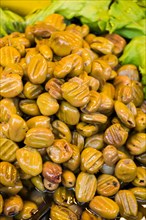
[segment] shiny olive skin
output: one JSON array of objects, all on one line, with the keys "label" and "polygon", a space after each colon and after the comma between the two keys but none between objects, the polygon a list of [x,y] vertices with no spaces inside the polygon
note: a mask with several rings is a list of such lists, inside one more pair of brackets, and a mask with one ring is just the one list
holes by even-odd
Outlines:
[{"label": "shiny olive skin", "polygon": [[19,177],[18,172],[15,166],[12,164],[8,162],[2,161],[4,162],[0,162],[0,183],[4,185],[5,186],[14,186]]},{"label": "shiny olive skin", "polygon": [[61,205],[67,207],[74,203],[74,193],[73,191],[66,188],[67,187],[60,186],[62,187],[57,188],[54,193],[53,196],[53,198],[56,204]]},{"label": "shiny olive skin", "polygon": [[110,166],[114,165],[119,159],[118,152],[117,148],[116,148],[112,145],[107,145],[103,150],[103,157],[106,164]]},{"label": "shiny olive skin", "polygon": [[0,193],[0,215],[3,211],[3,207],[4,203],[2,195]]},{"label": "shiny olive skin", "polygon": [[107,197],[112,196],[117,193],[120,187],[120,183],[117,178],[111,175],[107,174],[101,174],[103,175],[99,175],[99,177],[97,179],[97,193],[100,195],[105,196]]},{"label": "shiny olive skin", "polygon": [[77,220],[77,218],[76,214],[69,209],[69,208],[63,206],[55,205],[56,204],[52,205],[50,212],[50,216],[52,220],[62,220],[62,219],[66,220],[70,219],[71,220]]},{"label": "shiny olive skin", "polygon": [[46,161],[43,165],[43,167],[42,174],[44,178],[53,183],[58,184],[61,182],[62,169],[60,165],[57,164],[50,161]]},{"label": "shiny olive skin", "polygon": [[131,192],[133,191],[127,190],[121,190],[116,194],[115,199],[115,200],[119,207],[121,216],[126,217],[124,218],[136,217],[138,212],[138,205],[135,197],[133,193]]},{"label": "shiny olive skin", "polygon": [[66,188],[71,188],[75,186],[76,178],[75,174],[71,171],[69,170],[63,170],[62,175],[62,182],[63,186],[68,187]]},{"label": "shiny olive skin", "polygon": [[19,220],[22,219],[28,219],[36,212],[38,208],[36,204],[34,202],[30,201],[24,201],[23,208],[21,211],[15,218]]},{"label": "shiny olive skin", "polygon": [[53,191],[57,189],[59,187],[59,183],[55,183],[51,182],[48,180],[44,178],[43,182],[44,184],[45,189],[50,190],[48,191]]},{"label": "shiny olive skin", "polygon": [[116,203],[116,202],[111,199],[107,197],[101,196],[96,196],[90,201],[89,206],[91,209],[92,210],[99,215],[104,218],[108,219],[112,219],[116,218],[119,212],[119,207]]},{"label": "shiny olive skin", "polygon": [[50,146],[50,144],[51,146],[54,140],[54,136],[52,132],[49,128],[41,127],[36,127],[34,128],[35,127],[31,128],[27,131],[24,142],[27,146],[34,148],[44,148],[44,147],[46,148]]},{"label": "shiny olive skin", "polygon": [[23,202],[22,198],[18,195],[16,195],[11,197],[10,197],[4,201],[4,213],[6,216],[10,216],[17,215],[21,210],[22,212],[23,206]]},{"label": "shiny olive skin", "polygon": [[37,189],[43,192],[44,190],[45,192],[45,190],[42,179],[40,175],[34,177],[33,178],[32,176],[31,181]]},{"label": "shiny olive skin", "polygon": [[42,171],[42,158],[38,151],[35,149],[27,147],[24,147],[17,150],[16,154],[16,158],[20,167],[25,173],[30,175],[35,176],[41,173]]},{"label": "shiny olive skin", "polygon": [[102,218],[96,215],[90,211],[88,210],[84,210],[86,211],[83,211],[81,216],[81,220],[102,220]]},{"label": "shiny olive skin", "polygon": [[133,185],[135,186],[142,187],[146,187],[146,168],[144,167],[142,167],[138,166],[137,169],[136,177],[132,182]]},{"label": "shiny olive skin", "polygon": [[97,180],[94,174],[90,174],[86,172],[80,172],[77,177],[75,188],[75,193],[76,197],[79,202],[88,202],[92,200],[95,194],[97,186]]},{"label": "shiny olive skin", "polygon": [[137,173],[137,169],[136,165],[133,160],[128,158],[129,159],[123,159],[119,160],[117,164],[116,163],[115,171],[115,175],[116,177],[124,182],[130,182],[135,179]]},{"label": "shiny olive skin", "polygon": [[52,127],[54,135],[55,133],[56,138],[61,138],[66,139],[70,144],[72,137],[72,136],[71,132],[69,128],[65,123],[60,120],[56,120],[52,122]]},{"label": "shiny olive skin", "polygon": [[47,148],[47,152],[52,161],[56,163],[62,163],[68,161],[71,157],[73,153],[73,151],[71,147],[71,144],[69,143],[64,139],[55,139],[54,144]]},{"label": "shiny olive skin", "polygon": [[88,147],[84,149],[81,154],[81,170],[85,172],[91,173],[92,174],[97,173],[103,164],[104,163],[103,156],[101,152],[93,148],[89,147]]},{"label": "shiny olive skin", "polygon": [[72,150],[72,154],[71,158],[67,161],[63,163],[63,166],[66,167],[66,168],[72,170],[70,171],[75,171],[79,168],[80,164],[80,151],[78,147],[79,146],[73,145],[72,144],[70,145]]}]

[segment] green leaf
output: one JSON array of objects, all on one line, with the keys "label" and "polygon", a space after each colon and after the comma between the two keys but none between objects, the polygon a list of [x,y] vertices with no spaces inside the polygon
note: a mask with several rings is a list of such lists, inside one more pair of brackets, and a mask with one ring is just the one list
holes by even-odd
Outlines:
[{"label": "green leaf", "polygon": [[116,30],[115,33],[116,33],[126,38],[132,39],[133,38],[139,36],[146,35],[146,19],[142,19],[137,22],[133,22],[125,26],[124,28]]},{"label": "green leaf", "polygon": [[138,4],[131,0],[130,1],[120,0],[116,0],[111,6],[109,12],[109,16],[110,16],[109,20],[107,24],[106,30],[107,30],[111,33],[115,32],[115,31],[126,27],[128,24],[139,21],[140,20],[145,18],[145,12]]},{"label": "green leaf", "polygon": [[146,36],[141,36],[133,38],[125,48],[123,52],[123,54],[119,59],[119,60],[121,63],[122,64],[133,64],[137,66],[139,70],[142,75],[142,81],[141,81],[144,86],[144,91],[145,97],[146,99],[146,52],[145,48],[146,42]]}]

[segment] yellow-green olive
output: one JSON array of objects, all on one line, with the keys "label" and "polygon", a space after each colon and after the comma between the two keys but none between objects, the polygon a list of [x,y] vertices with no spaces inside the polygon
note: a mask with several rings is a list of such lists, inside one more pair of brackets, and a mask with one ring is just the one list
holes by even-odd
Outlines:
[{"label": "yellow-green olive", "polygon": [[105,131],[104,135],[104,139],[105,143],[110,144],[108,145],[112,145],[118,148],[122,146],[126,141],[128,137],[128,133],[119,123],[115,123],[117,124],[114,124],[108,127]]},{"label": "yellow-green olive", "polygon": [[63,186],[59,187],[55,190],[55,191],[53,195],[54,202],[59,205],[67,207],[72,204],[74,203],[74,194],[73,190],[70,190]]},{"label": "yellow-green olive", "polygon": [[21,57],[19,52],[18,51],[18,50],[11,46],[5,46],[1,48],[0,51],[0,65],[5,66],[3,67],[10,65],[8,64],[18,63]]},{"label": "yellow-green olive", "polygon": [[17,111],[14,103],[12,99],[8,98],[5,98],[1,100],[0,103],[0,122],[7,122],[10,118],[12,114],[16,114]]},{"label": "yellow-green olive", "polygon": [[72,137],[72,136],[71,132],[69,128],[65,123],[60,120],[55,120],[52,122],[52,127],[54,135],[55,133],[56,138],[66,139],[70,144]]},{"label": "yellow-green olive", "polygon": [[111,175],[107,174],[101,174],[97,179],[97,193],[100,195],[105,196],[107,197],[112,196],[117,193],[120,187],[120,183],[117,178]]},{"label": "yellow-green olive", "polygon": [[45,90],[48,91],[51,96],[56,99],[61,100],[62,100],[62,98],[61,85],[62,85],[64,81],[62,79],[52,78],[45,84]]},{"label": "yellow-green olive", "polygon": [[119,101],[115,101],[115,110],[118,117],[124,125],[125,125],[129,128],[131,128],[135,127],[135,118],[133,114],[126,105]]},{"label": "yellow-green olive", "polygon": [[36,54],[38,55],[34,55],[31,59],[29,64],[28,65],[28,77],[31,83],[32,82],[34,84],[41,84],[46,80],[47,72],[48,67],[46,59],[40,54]]},{"label": "yellow-green olive", "polygon": [[126,146],[130,152],[130,154],[135,155],[139,155],[143,153],[145,153],[146,147],[146,134],[144,133],[134,133],[136,134],[131,134],[126,143]]},{"label": "yellow-green olive", "polygon": [[66,101],[62,101],[59,107],[59,109],[56,115],[57,115],[58,118],[62,121],[69,125],[74,125],[78,124],[80,116],[80,114],[78,109],[67,102]]},{"label": "yellow-green olive", "polygon": [[53,98],[49,93],[45,92],[45,93],[40,94],[37,99],[37,104],[42,115],[47,116],[53,115],[54,114],[58,111],[59,107],[59,105],[56,99]]},{"label": "yellow-green olive", "polygon": [[67,161],[71,158],[73,154],[73,150],[72,149],[71,144],[64,139],[55,139],[53,144],[49,147],[47,148],[47,152],[52,161],[56,163],[62,163]]},{"label": "yellow-green olive", "polygon": [[73,131],[72,134],[72,142],[70,142],[74,145],[78,146],[80,153],[83,149],[84,145],[84,137],[76,131]]},{"label": "yellow-green olive", "polygon": [[75,107],[80,107],[88,103],[89,99],[89,90],[88,86],[83,84],[84,83],[73,82],[69,82],[69,81],[65,83],[61,86],[62,95],[65,100],[69,102],[69,103]]},{"label": "yellow-green olive", "polygon": [[15,154],[18,149],[19,148],[17,144],[9,139],[5,138],[0,138],[0,160],[10,162],[14,162],[16,160],[16,156]]},{"label": "yellow-green olive", "polygon": [[71,188],[75,186],[76,178],[75,174],[71,171],[69,170],[63,170],[62,175],[62,182],[63,186],[68,187],[66,188]]},{"label": "yellow-green olive", "polygon": [[113,219],[117,217],[119,212],[119,207],[116,202],[109,198],[104,196],[96,196],[90,201],[89,206],[91,209],[92,210],[96,213],[102,217],[106,219]]},{"label": "yellow-green olive", "polygon": [[128,190],[121,190],[118,192],[117,193],[115,197],[115,200],[119,207],[121,216],[129,219],[131,217],[136,217],[138,213],[138,205],[135,197],[132,191]]},{"label": "yellow-green olive", "polygon": [[4,203],[2,195],[0,193],[0,215],[3,211],[3,207]]},{"label": "yellow-green olive", "polygon": [[25,114],[32,116],[36,116],[40,115],[40,111],[38,106],[36,100],[24,99],[25,100],[21,100],[19,103],[20,110]]},{"label": "yellow-green olive", "polygon": [[135,119],[136,126],[135,124],[135,130],[139,132],[143,132],[146,128],[146,114],[139,108],[137,108],[137,113]]},{"label": "yellow-green olive", "polygon": [[140,187],[136,186],[138,187],[134,187],[130,189],[133,193],[135,196],[137,200],[137,201],[141,201],[145,202],[146,196],[146,188],[144,187]]},{"label": "yellow-green olive", "polygon": [[19,176],[18,177],[18,172],[15,166],[12,164],[8,162],[3,161],[1,162],[0,163],[0,183],[4,185],[5,186],[14,186],[16,182],[17,181]]},{"label": "yellow-green olive", "polygon": [[20,213],[16,216],[14,217],[19,220],[24,219],[28,219],[32,217],[32,215],[36,213],[38,209],[37,205],[33,202],[31,201],[24,201],[23,208]]},{"label": "yellow-green olive", "polygon": [[103,139],[103,133],[98,133],[100,134],[96,134],[92,136],[86,138],[85,142],[85,146],[83,147],[90,147],[94,148],[98,150],[101,150],[104,146],[105,145]]},{"label": "yellow-green olive", "polygon": [[35,149],[34,149],[27,147],[23,147],[16,151],[16,158],[20,167],[26,174],[31,174],[29,175],[35,176],[41,173],[42,171],[42,158],[38,151]]},{"label": "yellow-green olive", "polygon": [[22,77],[17,74],[10,74],[3,72],[0,75],[1,84],[0,85],[0,95],[3,97],[7,98],[11,98],[15,97],[20,94],[23,90],[23,88]]},{"label": "yellow-green olive", "polygon": [[97,173],[103,164],[104,163],[103,156],[101,152],[93,148],[89,147],[88,147],[84,149],[81,154],[81,170],[85,172],[91,173],[92,174]]},{"label": "yellow-green olive", "polygon": [[136,176],[137,172],[137,167],[133,160],[128,158],[129,159],[123,159],[119,160],[117,164],[116,163],[115,171],[115,175],[116,177],[124,182],[130,182],[134,180]]},{"label": "yellow-green olive", "polygon": [[32,83],[28,81],[28,83],[27,81],[23,88],[23,92],[25,97],[29,99],[36,99],[43,91],[43,87],[41,85],[37,85]]},{"label": "yellow-green olive", "polygon": [[114,165],[120,158],[119,157],[117,148],[112,145],[107,145],[103,150],[103,157],[106,164],[110,166]]},{"label": "yellow-green olive", "polygon": [[6,194],[10,196],[11,195],[15,195],[19,193],[23,188],[22,181],[21,180],[17,180],[15,183],[15,185],[11,186],[1,186],[0,188],[0,192]]},{"label": "yellow-green olive", "polygon": [[76,129],[78,133],[85,137],[89,137],[97,133],[99,129],[99,126],[98,125],[88,124],[84,122],[80,122],[76,125]]},{"label": "yellow-green olive", "polygon": [[28,129],[27,125],[25,121],[22,117],[17,114],[12,114],[8,122],[8,132],[9,134],[8,139],[9,137],[12,141],[19,142],[23,140],[24,140],[26,133]]},{"label": "yellow-green olive", "polygon": [[26,121],[26,123],[29,129],[31,128],[40,127],[47,128],[51,129],[50,118],[48,116],[44,116],[40,115],[41,116],[36,116],[32,117]]},{"label": "yellow-green olive", "polygon": [[82,220],[102,220],[102,218],[96,215],[87,209],[86,210],[82,212],[81,219]]},{"label": "yellow-green olive", "polygon": [[139,167],[138,165],[137,170],[136,177],[135,178],[132,182],[133,185],[135,186],[142,187],[146,187],[146,168],[144,167]]},{"label": "yellow-green olive", "polygon": [[21,210],[22,212],[23,206],[23,202],[22,198],[18,195],[14,195],[16,196],[12,196],[7,199],[4,200],[4,211],[3,211],[6,216],[10,216],[17,215]]},{"label": "yellow-green olive", "polygon": [[79,202],[88,202],[92,200],[95,194],[97,187],[97,180],[94,174],[90,174],[85,172],[80,172],[78,176],[77,176],[75,188],[75,193],[76,197]]},{"label": "yellow-green olive", "polygon": [[77,220],[77,218],[76,214],[69,209],[69,208],[62,206],[53,204],[51,207],[50,214],[51,219],[54,220],[69,220],[67,219],[73,220]]},{"label": "yellow-green olive", "polygon": [[72,171],[78,170],[76,169],[79,168],[80,164],[80,152],[79,148],[75,145],[70,144],[72,145],[70,145],[72,150],[72,155],[70,159],[63,163],[64,166]]},{"label": "yellow-green olive", "polygon": [[33,127],[35,128],[31,128],[27,131],[26,136],[24,142],[27,146],[34,148],[42,148],[46,147],[46,148],[50,146],[50,144],[51,146],[54,140],[54,136],[52,132],[49,128],[41,127]]},{"label": "yellow-green olive", "polygon": [[36,176],[35,176],[31,178],[31,181],[37,189],[41,191],[45,191],[45,190],[42,179],[40,175]]}]

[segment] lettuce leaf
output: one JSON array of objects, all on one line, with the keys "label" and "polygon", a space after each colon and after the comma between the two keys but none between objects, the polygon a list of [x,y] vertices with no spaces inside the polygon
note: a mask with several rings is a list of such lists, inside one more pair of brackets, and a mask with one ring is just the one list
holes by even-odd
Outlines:
[{"label": "lettuce leaf", "polygon": [[107,21],[109,20],[108,13],[109,7],[112,1],[113,0],[91,0],[93,1],[85,0],[53,0],[51,5],[47,7],[42,10],[40,10],[33,14],[25,17],[26,21],[26,24],[33,24],[37,21],[43,20],[47,15],[54,13],[58,13],[62,15],[67,19],[71,19],[75,17],[79,19],[83,24],[88,24],[90,28],[96,32],[98,30],[102,32],[105,31]]},{"label": "lettuce leaf", "polygon": [[13,32],[23,32],[24,30],[24,19],[20,16],[18,14],[14,13],[13,12],[8,10],[4,10],[0,8],[0,16],[1,20],[0,25],[0,36],[4,36]]},{"label": "lettuce leaf", "polygon": [[[146,88],[146,52],[145,48],[146,42],[146,36],[143,35],[143,36],[136,37],[131,40],[126,46],[121,57],[120,56],[119,60],[121,63],[122,64],[133,64],[137,66],[139,70],[142,75],[142,83]],[[146,99],[146,89],[144,89],[145,97]]]},{"label": "lettuce leaf", "polygon": [[116,30],[115,33],[116,33],[126,38],[131,39],[138,36],[146,35],[146,19],[142,19],[136,22],[133,22],[125,26],[124,28]]},{"label": "lettuce leaf", "polygon": [[107,24],[106,30],[112,33],[120,29],[124,28],[128,25],[138,21],[145,18],[145,10],[141,7],[135,2],[132,0],[127,1],[123,0],[116,0],[111,6],[109,12],[109,20]]}]

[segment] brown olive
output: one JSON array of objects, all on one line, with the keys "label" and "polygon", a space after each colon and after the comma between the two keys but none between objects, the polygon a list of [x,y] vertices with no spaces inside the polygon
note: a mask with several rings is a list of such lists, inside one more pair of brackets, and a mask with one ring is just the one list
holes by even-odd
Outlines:
[{"label": "brown olive", "polygon": [[57,184],[61,182],[62,169],[60,165],[57,164],[50,161],[48,161],[44,163],[43,166],[42,174],[45,179],[53,183]]}]

